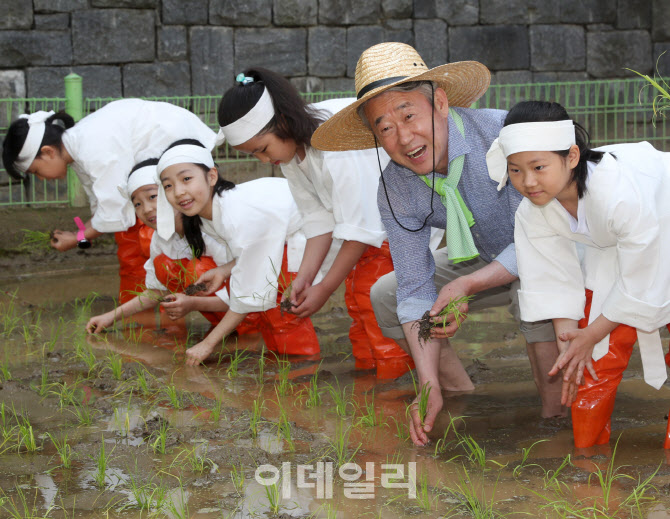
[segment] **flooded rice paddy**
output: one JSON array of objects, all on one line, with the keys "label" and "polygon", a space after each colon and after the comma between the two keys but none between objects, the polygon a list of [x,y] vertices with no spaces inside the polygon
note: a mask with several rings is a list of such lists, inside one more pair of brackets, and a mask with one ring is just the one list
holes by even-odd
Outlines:
[{"label": "flooded rice paddy", "polygon": [[[377,381],[372,371],[355,371],[347,336],[349,321],[340,295],[313,319],[322,344],[321,358],[277,357],[265,353],[260,335],[244,335],[228,341],[218,357],[202,368],[186,368],[182,351],[207,331],[206,321],[196,316],[176,326],[152,311],[101,337],[86,336],[83,326],[90,315],[111,309],[117,284],[114,267],[2,282],[0,338],[0,517],[53,517],[284,518],[529,517],[628,517],[657,519],[670,518],[670,454],[662,449],[669,405],[668,386],[657,392],[642,382],[639,358],[635,355],[621,385],[613,417],[611,445],[580,451],[573,449],[570,419],[539,419],[540,403],[532,380],[523,340],[504,308],[473,314],[453,342],[477,387],[471,394],[448,395],[428,447],[414,447],[408,439],[405,412],[415,393],[410,374],[393,381]],[[86,298],[93,286],[100,296]]]}]

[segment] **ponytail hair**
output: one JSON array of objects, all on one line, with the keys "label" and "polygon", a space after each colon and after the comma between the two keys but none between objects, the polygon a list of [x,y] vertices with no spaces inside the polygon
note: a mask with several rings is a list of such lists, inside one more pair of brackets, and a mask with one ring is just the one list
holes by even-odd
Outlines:
[{"label": "ponytail hair", "polygon": [[244,76],[253,78],[253,83],[243,84],[238,82],[223,95],[218,108],[218,121],[220,126],[226,126],[238,120],[248,113],[256,104],[262,95],[266,87],[274,105],[275,115],[269,122],[258,134],[272,133],[282,140],[292,139],[300,146],[309,146],[313,134],[326,117],[318,110],[308,106],[295,88],[287,79],[276,73],[266,69],[258,67],[244,71]]},{"label": "ponytail hair", "polygon": [[[571,119],[563,106],[556,102],[538,101],[523,101],[512,107],[505,119],[503,126],[520,123],[567,120]],[[603,156],[603,152],[595,151],[591,149],[590,137],[587,131],[578,123],[574,121],[575,131],[575,140],[580,152],[579,162],[572,171],[571,181],[576,183],[579,200],[583,197],[586,191],[586,182],[588,173],[587,162],[599,163]],[[568,156],[570,150],[557,150],[553,152],[564,158]]]},{"label": "ponytail hair", "polygon": [[[201,219],[199,215],[189,216],[181,213],[182,221],[184,230],[184,234],[191,249],[195,257],[199,258],[206,252],[206,248],[202,234],[201,227]],[[226,180],[219,174],[213,189],[214,194],[220,196],[223,191],[232,189],[236,186],[233,182]],[[181,139],[172,143],[165,151],[180,145],[192,145],[206,148],[201,142],[195,139]],[[199,163],[194,164],[202,169],[203,173],[207,173],[210,169],[207,165]]]},{"label": "ponytail hair", "polygon": [[[24,181],[28,178],[15,168],[14,165],[22,149],[28,134],[29,128],[28,121],[22,118],[14,121],[9,127],[3,143],[3,148],[2,159],[4,167],[9,175],[15,180]],[[47,146],[53,146],[62,151],[62,135],[66,129],[73,127],[75,123],[73,118],[62,110],[49,117],[45,122],[45,132],[40,147]],[[40,156],[41,151],[37,154],[36,158]]]}]

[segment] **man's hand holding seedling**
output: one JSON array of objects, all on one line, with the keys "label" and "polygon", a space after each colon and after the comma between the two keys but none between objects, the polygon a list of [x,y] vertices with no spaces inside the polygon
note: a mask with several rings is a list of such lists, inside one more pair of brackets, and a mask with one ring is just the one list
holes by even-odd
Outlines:
[{"label": "man's hand holding seedling", "polygon": [[468,310],[468,302],[471,298],[471,294],[469,285],[465,276],[463,276],[445,285],[440,291],[437,299],[433,305],[429,314],[432,319],[433,325],[431,332],[431,337],[436,338],[448,338],[453,336],[459,328],[461,323],[466,319]]}]

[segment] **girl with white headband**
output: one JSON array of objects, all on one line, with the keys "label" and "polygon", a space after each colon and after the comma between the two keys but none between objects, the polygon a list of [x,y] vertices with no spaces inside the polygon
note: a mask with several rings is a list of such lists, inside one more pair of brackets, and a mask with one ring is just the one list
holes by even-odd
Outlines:
[{"label": "girl with white headband", "polygon": [[226,301],[226,314],[218,325],[199,343],[186,351],[188,365],[195,365],[205,360],[242,321],[250,312],[261,312],[258,325],[268,349],[283,354],[314,355],[319,353],[319,344],[311,321],[280,311],[277,305],[283,291],[293,278],[302,257],[305,239],[301,231],[302,221],[285,179],[265,178],[246,182],[237,186],[220,178],[210,152],[197,141],[186,139],[173,143],[161,157],[157,169],[160,185],[158,203],[158,234],[162,237],[170,236],[174,231],[169,219],[161,217],[175,209],[183,214],[185,236],[198,258],[205,249],[203,236],[208,235],[226,247],[235,264],[232,270],[221,267],[209,271],[197,281],[207,282],[209,289],[218,288],[224,279],[230,276],[229,287],[225,294],[217,293]]},{"label": "girl with white headband", "polygon": [[[378,378],[396,378],[414,366],[411,357],[392,340],[383,336],[376,321],[370,300],[370,289],[379,277],[393,270],[388,244],[376,202],[379,172],[390,160],[382,150],[379,159],[375,150],[339,152],[323,152],[310,146],[311,136],[320,124],[334,113],[351,103],[355,99],[335,99],[307,105],[289,81],[274,72],[259,68],[239,74],[236,85],[225,93],[219,106],[220,142],[224,140],[235,149],[252,155],[262,162],[280,166],[303,217],[307,244],[305,253],[290,294],[292,312],[301,317],[307,317],[318,311],[342,282],[346,284],[345,298],[349,313],[353,320],[349,334],[357,369],[376,369]],[[324,279],[315,283],[315,278],[320,271]]]},{"label": "girl with white headband", "polygon": [[[188,296],[182,293],[186,286],[194,282],[204,272],[219,265],[230,271],[235,263],[229,261],[227,249],[209,236],[203,236],[207,256],[194,258],[190,247],[183,235],[182,214],[175,211],[173,216],[175,231],[166,241],[156,233],[149,237],[150,244],[145,255],[149,257],[144,267],[146,273],[145,284],[147,290],[109,312],[92,317],[85,326],[89,333],[99,333],[119,320],[154,307],[161,301],[170,319],[175,320],[181,317],[191,310],[199,310],[215,327],[225,314],[226,304],[217,297],[199,297],[194,295]],[[118,190],[131,201],[138,219],[150,229],[155,230],[157,226],[157,207],[158,185],[156,170],[158,159],[147,159],[134,167],[129,176],[126,187]]]},{"label": "girl with white headband", "polygon": [[[159,156],[170,143],[180,138],[196,137],[212,150],[216,135],[194,114],[184,109],[167,103],[128,99],[109,103],[74,125],[73,119],[64,113],[40,112],[21,117],[10,125],[3,143],[3,162],[6,170],[14,179],[23,180],[28,172],[41,179],[65,179],[68,165],[74,169],[89,200],[92,217],[86,224],[85,236],[89,241],[107,232],[114,232],[117,243],[121,282],[119,300],[124,302],[132,298],[134,291],[141,287],[145,276],[143,266],[147,258],[140,253],[138,235],[142,224],[137,222],[130,202],[118,192],[117,187],[125,185],[128,171],[136,164],[148,158]],[[52,246],[62,252],[77,247],[76,232],[55,230]]]},{"label": "girl with white headband", "polygon": [[[490,175],[502,187],[508,179],[525,198],[516,212],[515,241],[521,286],[519,297],[522,319],[529,321],[553,318],[560,354],[550,374],[563,373],[563,404],[571,405],[575,446],[580,448],[609,442],[610,420],[618,385],[630,358],[635,340],[639,342],[645,381],[659,390],[667,377],[658,329],[670,322],[670,203],[670,155],[656,150],[647,142],[606,146],[593,150],[588,147],[588,135],[582,127],[570,120],[564,108],[556,103],[534,101],[519,103],[508,114],[502,130],[486,156]],[[664,447],[670,448],[670,435]]]}]

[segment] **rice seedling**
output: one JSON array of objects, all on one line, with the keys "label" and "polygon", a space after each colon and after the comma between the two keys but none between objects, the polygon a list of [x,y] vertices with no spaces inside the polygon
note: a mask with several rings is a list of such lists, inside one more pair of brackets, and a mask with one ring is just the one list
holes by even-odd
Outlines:
[{"label": "rice seedling", "polygon": [[222,399],[220,395],[216,395],[214,405],[209,410],[209,419],[215,422],[219,422],[220,421],[222,414],[224,419],[226,418],[225,412],[224,414],[223,409]]},{"label": "rice seedling", "polygon": [[432,493],[428,483],[428,476],[426,472],[422,472],[420,476],[415,480],[414,485],[416,488],[416,504],[424,511],[429,511],[437,509],[437,496]]},{"label": "rice seedling", "polygon": [[9,369],[9,362],[7,357],[6,356],[0,365],[0,382],[5,381],[11,381],[12,379],[12,375]]},{"label": "rice seedling", "polygon": [[32,503],[30,503],[21,486],[17,485],[14,488],[16,492],[16,499],[7,495],[4,490],[0,490],[0,510],[7,514],[6,518],[13,519],[43,519],[50,516],[56,507],[49,505],[45,511],[42,506],[41,507],[39,489],[35,489]]},{"label": "rice seedling", "polygon": [[120,408],[115,408],[113,421],[116,426],[119,434],[123,437],[128,437],[130,430],[130,416],[128,412],[127,407],[123,417],[119,409]]},{"label": "rice seedling", "polygon": [[559,480],[558,477],[566,466],[571,465],[571,456],[569,453],[563,460],[557,469],[553,471],[551,470],[545,471],[543,478],[543,486],[544,490],[552,490],[559,493],[563,490],[563,487],[568,487],[565,483]]},{"label": "rice seedling", "polygon": [[19,420],[17,416],[18,427],[17,432],[17,452],[21,451],[23,446],[28,453],[36,452],[38,448],[37,442],[33,430],[33,428],[28,418],[24,416]]},{"label": "rice seedling", "polygon": [[76,405],[82,400],[81,395],[81,390],[78,386],[78,382],[71,384],[66,381],[65,382],[52,384],[49,393],[57,397],[59,402],[59,406],[61,410],[70,405]]},{"label": "rice seedling", "polygon": [[124,329],[127,334],[127,338],[130,343],[134,345],[138,344],[142,341],[143,333],[144,335],[144,330],[143,326],[133,323]]},{"label": "rice seedling", "polygon": [[462,435],[457,433],[459,441],[458,445],[464,449],[466,456],[471,463],[479,466],[485,470],[487,461],[486,456],[485,448],[479,445],[479,443],[471,436],[466,434]]},{"label": "rice seedling", "polygon": [[71,408],[66,409],[73,414],[77,420],[79,425],[86,426],[92,425],[99,412],[97,409],[93,408],[87,404],[75,402],[71,402]]},{"label": "rice seedling", "polygon": [[314,408],[320,406],[322,402],[321,394],[324,390],[318,387],[318,376],[319,370],[321,363],[315,372],[310,379],[310,381],[306,388],[307,396],[305,402],[306,407],[310,408]]},{"label": "rice seedling", "polygon": [[138,367],[135,371],[135,385],[143,396],[149,396],[152,392],[150,386],[150,382],[148,376],[154,378],[142,367]]},{"label": "rice seedling", "polygon": [[161,512],[168,496],[169,490],[161,478],[158,483],[154,483],[153,478],[147,483],[141,484],[138,480],[137,476],[131,475],[128,482],[128,487],[132,496],[132,500],[127,504],[120,507],[120,512],[129,508],[133,508],[149,512],[153,510]]},{"label": "rice seedling", "polygon": [[181,391],[177,389],[175,385],[171,383],[166,385],[163,389],[164,394],[168,399],[173,408],[177,410],[182,409],[186,406],[183,401],[183,395]]},{"label": "rice seedling", "polygon": [[437,316],[431,317],[430,311],[426,311],[422,317],[413,324],[412,328],[418,328],[419,343],[425,343],[430,340],[431,335],[431,331],[433,327],[441,326],[445,328],[451,324],[447,319],[449,315],[453,315],[453,318],[459,327],[461,322],[467,315],[460,310],[461,305],[469,302],[474,296],[464,296],[460,298],[452,300],[439,312]]},{"label": "rice seedling", "polygon": [[177,477],[179,484],[176,488],[169,490],[162,506],[160,507],[159,512],[172,519],[190,519],[191,517],[188,505],[188,492],[183,487],[181,480]]},{"label": "rice seedling", "polygon": [[101,436],[101,447],[97,457],[90,456],[95,463],[95,468],[92,475],[94,480],[98,487],[104,487],[106,480],[106,475],[109,461],[111,460],[111,454],[113,453],[114,449],[107,456],[105,445],[104,436]]},{"label": "rice seedling", "polygon": [[4,402],[0,402],[0,426],[2,434],[3,440],[3,444],[7,441],[13,436],[15,431],[16,425],[10,425],[9,421],[10,421],[8,412]]},{"label": "rice seedling", "polygon": [[232,354],[226,356],[230,359],[230,363],[226,369],[226,373],[229,379],[236,379],[239,375],[239,367],[242,362],[250,357],[249,351],[236,348]]},{"label": "rice seedling", "polygon": [[54,437],[51,433],[47,432],[47,436],[49,437],[56,449],[61,462],[61,466],[66,469],[71,468],[73,459],[75,455],[72,450],[70,446],[67,442],[68,436],[66,432],[60,440]]},{"label": "rice seedling", "polygon": [[82,340],[75,342],[74,356],[75,360],[84,364],[88,370],[87,378],[89,377],[98,371],[98,361],[90,345]]},{"label": "rice seedling", "polygon": [[417,409],[422,426],[423,425],[427,414],[428,402],[429,397],[432,387],[428,385],[428,382],[422,385],[420,391],[417,390],[417,383],[413,372],[411,370],[411,373],[414,390],[418,397],[418,402],[414,402],[406,408],[406,415],[409,419],[412,409]]},{"label": "rice seedling", "polygon": [[405,422],[397,420],[395,417],[391,416],[391,418],[394,422],[396,431],[395,436],[404,442],[410,439],[409,427]]},{"label": "rice seedling", "polygon": [[263,345],[257,364],[258,368],[256,375],[257,384],[262,386],[264,383],[264,378],[266,361],[265,356],[265,345]]},{"label": "rice seedling", "polygon": [[289,378],[290,370],[291,366],[290,361],[286,360],[278,360],[278,368],[277,379],[275,382],[275,388],[278,396],[286,396],[292,389],[292,384]]},{"label": "rice seedling", "polygon": [[16,302],[16,296],[18,289],[12,293],[4,292],[3,293],[9,296],[9,301],[5,304],[2,305],[3,312],[1,312],[3,329],[2,335],[6,337],[10,336],[23,320],[23,314],[19,314],[17,311]]},{"label": "rice seedling", "polygon": [[332,384],[328,384],[327,389],[335,406],[336,414],[341,418],[346,418],[354,409],[354,405],[352,401],[353,389],[353,385],[347,386],[340,390],[339,382],[336,381],[337,387],[333,386]]},{"label": "rice seedling", "polygon": [[281,508],[281,491],[280,493],[281,478],[280,478],[272,484],[264,486],[265,496],[268,502],[268,508],[270,513],[274,516],[278,515]]},{"label": "rice seedling", "polygon": [[171,429],[168,422],[161,419],[159,428],[155,431],[154,431],[150,437],[150,442],[149,444],[155,454],[165,454],[167,449],[167,443],[168,435]]},{"label": "rice seedling", "polygon": [[543,439],[544,440],[539,440],[535,442],[527,448],[522,448],[522,457],[521,461],[517,464],[513,470],[513,476],[517,478],[522,469],[529,466],[536,466],[536,464],[527,465],[527,463],[531,450],[538,444],[549,440]]},{"label": "rice seedling", "polygon": [[456,426],[457,421],[462,421],[464,417],[461,416],[453,417],[449,413],[450,421],[444,432],[442,437],[436,443],[434,451],[434,456],[444,453],[454,442],[454,440],[449,440],[448,437],[452,430],[458,439],[458,434]]},{"label": "rice seedling", "polygon": [[352,427],[350,425],[345,427],[345,423],[342,419],[337,422],[334,438],[328,438],[329,447],[326,456],[330,458],[335,464],[336,467],[352,462],[361,446],[361,442],[352,452],[349,448],[349,438]]},{"label": "rice seedling", "polygon": [[244,495],[245,480],[245,476],[244,469],[240,462],[239,469],[237,466],[233,465],[231,469],[230,474],[231,481],[236,492],[240,496]]},{"label": "rice seedling", "polygon": [[50,385],[48,382],[48,368],[46,364],[42,364],[41,373],[40,378],[38,383],[31,382],[30,387],[39,394],[40,397],[45,397],[49,391]]},{"label": "rice seedling", "polygon": [[264,400],[255,399],[252,404],[249,421],[249,427],[251,434],[252,438],[257,438],[259,430],[259,425],[262,419],[261,414],[265,408],[265,404]]},{"label": "rice seedling", "polygon": [[121,356],[117,354],[113,353],[109,353],[107,358],[108,362],[108,368],[110,371],[113,379],[117,381],[121,381],[123,377],[123,360]]},{"label": "rice seedling", "polygon": [[288,419],[288,416],[284,408],[280,406],[280,414],[279,419],[277,425],[277,437],[284,440],[288,447],[290,451],[294,451],[295,448],[291,434],[291,425]]},{"label": "rice seedling", "polygon": [[383,414],[383,410],[376,411],[374,403],[374,394],[373,392],[371,401],[369,403],[365,395],[365,401],[363,405],[358,407],[358,410],[361,411],[361,416],[358,417],[355,423],[355,427],[375,427],[381,425],[386,425]]},{"label": "rice seedling", "polygon": [[23,233],[23,238],[20,247],[35,250],[42,250],[47,251],[51,249],[51,241],[52,237],[52,233],[27,229],[20,229]]},{"label": "rice seedling", "polygon": [[[481,480],[477,486],[466,469],[463,465],[463,475],[459,474],[456,488],[450,492],[459,502],[458,506],[465,509],[468,515],[478,519],[494,519],[505,516],[496,511],[496,507],[495,493],[497,486],[499,473],[494,485],[486,484]],[[490,490],[490,498],[486,497],[486,490]],[[462,516],[459,514],[452,514],[447,517],[455,515]]]},{"label": "rice seedling", "polygon": [[665,51],[658,56],[656,64],[656,72],[653,78],[649,76],[628,68],[625,69],[636,74],[644,79],[648,83],[641,89],[640,93],[646,87],[651,87],[656,90],[652,103],[652,108],[654,115],[653,121],[655,126],[656,119],[660,116],[666,117],[664,112],[670,107],[670,86],[665,80],[659,72],[658,66],[658,62],[665,53]]},{"label": "rice seedling", "polygon": [[193,473],[201,474],[207,470],[214,471],[216,466],[214,462],[209,458],[207,457],[208,449],[208,442],[203,442],[196,445],[191,449],[187,453],[186,459]]}]

